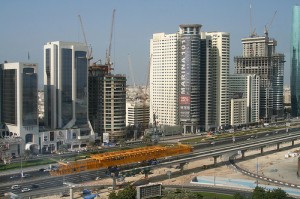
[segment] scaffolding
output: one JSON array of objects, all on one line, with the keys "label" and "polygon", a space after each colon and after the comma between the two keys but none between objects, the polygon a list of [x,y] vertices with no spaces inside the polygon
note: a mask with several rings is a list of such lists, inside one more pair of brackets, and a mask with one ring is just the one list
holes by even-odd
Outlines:
[{"label": "scaffolding", "polygon": [[174,156],[178,155],[185,154],[192,152],[192,147],[187,145],[181,145],[167,146],[151,146],[139,148],[120,151],[103,153],[101,154],[97,154],[91,155],[91,158],[76,161],[62,164],[60,162],[58,169],[54,171],[50,171],[51,176],[55,176],[64,175],[76,173],[84,171],[100,169],[101,168],[105,168],[123,165],[138,162],[161,158],[170,156]]}]

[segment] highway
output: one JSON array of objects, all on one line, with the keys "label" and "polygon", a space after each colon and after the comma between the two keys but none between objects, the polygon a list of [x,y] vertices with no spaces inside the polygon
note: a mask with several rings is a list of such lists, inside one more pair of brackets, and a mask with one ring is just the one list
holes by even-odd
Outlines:
[{"label": "highway", "polygon": [[[195,146],[195,151],[189,154],[174,157],[170,157],[166,159],[162,159],[160,164],[151,166],[147,166],[152,168],[163,167],[167,167],[171,165],[188,162],[209,157],[222,155],[226,153],[230,153],[235,152],[241,150],[249,150],[261,147],[263,146],[274,145],[277,143],[290,142],[299,138],[300,138],[300,132],[293,132],[289,134],[278,132],[279,133],[274,135],[264,136],[269,133],[259,134],[260,138],[255,139],[247,140],[249,136],[243,138],[247,141],[240,142],[236,138],[236,143],[232,144],[232,139],[228,144],[228,139],[217,141],[213,145],[208,143],[197,146]],[[20,179],[14,180],[6,180],[6,184],[1,178],[0,192],[0,196],[7,192],[12,192],[23,196],[37,193],[37,191],[48,189],[54,189],[59,187],[63,187],[63,182],[79,183],[87,181],[95,180],[96,177],[108,177],[105,173],[106,169],[99,169],[101,170],[84,172],[65,176],[60,176],[56,177],[48,176],[47,172],[41,172],[33,173],[32,177],[21,180]],[[14,184],[18,184],[24,187],[31,187],[31,185],[35,184],[39,186],[38,188],[34,189],[30,192],[20,194],[20,190],[11,190],[11,186]],[[41,175],[41,177],[36,177]]]}]

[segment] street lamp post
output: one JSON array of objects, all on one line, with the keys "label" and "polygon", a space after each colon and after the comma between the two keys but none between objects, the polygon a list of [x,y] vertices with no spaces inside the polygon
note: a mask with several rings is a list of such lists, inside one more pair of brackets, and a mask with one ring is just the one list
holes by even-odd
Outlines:
[{"label": "street lamp post", "polygon": [[258,158],[257,156],[257,161],[256,168],[257,172],[256,183],[256,187],[258,187]]}]

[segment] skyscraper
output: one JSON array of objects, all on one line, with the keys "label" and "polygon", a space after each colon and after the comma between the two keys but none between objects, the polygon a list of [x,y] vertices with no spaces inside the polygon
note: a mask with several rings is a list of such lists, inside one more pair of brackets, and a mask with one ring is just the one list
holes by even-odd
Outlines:
[{"label": "skyscraper", "polygon": [[237,74],[255,74],[260,76],[261,83],[260,84],[260,119],[262,119],[266,122],[270,122],[276,118],[274,117],[282,117],[284,112],[283,111],[283,79],[284,55],[276,52],[277,40],[269,38],[267,30],[264,36],[251,35],[251,37],[242,39],[243,49],[243,56],[238,56],[234,58],[235,64],[235,69]]},{"label": "skyscraper", "polygon": [[45,90],[44,88],[45,110],[45,125],[50,129],[64,129],[76,127],[76,128],[80,128],[80,134],[78,138],[87,138],[92,134],[88,124],[88,87],[87,89],[88,81],[87,79],[88,75],[88,62],[86,56],[87,50],[87,46],[81,43],[56,41],[54,42],[48,42],[44,47],[44,82]]},{"label": "skyscraper", "polygon": [[208,86],[207,91],[206,103],[207,113],[207,122],[206,129],[213,128],[211,127],[218,128],[224,126],[229,125],[229,104],[228,81],[229,72],[230,56],[230,34],[225,32],[207,32],[206,35],[207,39],[210,40],[210,44],[209,49],[210,49],[209,58],[209,65],[207,75],[208,80],[207,81]]},{"label": "skyscraper", "polygon": [[25,144],[33,144],[37,146],[39,138],[38,132],[39,132],[38,122],[37,99],[38,98],[37,91],[38,80],[37,73],[38,66],[34,63],[28,63],[18,62],[16,63],[4,63],[1,67],[0,77],[1,81],[1,120],[5,125],[7,129],[13,137],[21,137]]},{"label": "skyscraper", "polygon": [[150,72],[150,122],[153,122],[154,113],[156,116],[157,125],[167,125],[172,126],[181,124],[183,127],[184,133],[189,132],[194,133],[199,130],[229,124],[229,103],[227,95],[227,76],[229,73],[229,33],[215,32],[210,33],[200,32],[201,25],[197,24],[184,24],[179,26],[179,32],[173,34],[157,33],[153,34],[150,44],[151,69]]},{"label": "skyscraper", "polygon": [[290,77],[291,93],[291,112],[292,116],[296,117],[300,116],[300,45],[299,47],[300,39],[300,6],[297,5],[293,7],[292,23],[291,54],[291,73]]}]

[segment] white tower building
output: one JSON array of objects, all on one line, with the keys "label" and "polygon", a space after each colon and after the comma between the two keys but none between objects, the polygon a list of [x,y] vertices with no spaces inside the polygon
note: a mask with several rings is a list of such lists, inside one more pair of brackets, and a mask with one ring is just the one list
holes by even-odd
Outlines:
[{"label": "white tower building", "polygon": [[207,104],[210,104],[210,107],[216,107],[211,109],[214,111],[207,111],[208,117],[208,126],[213,127],[220,127],[229,124],[229,103],[228,86],[228,82],[230,55],[230,37],[229,33],[223,32],[206,32],[207,39],[211,39],[210,54],[210,59],[209,68],[210,72],[208,75],[209,80],[208,82],[209,86],[208,91]]},{"label": "white tower building", "polygon": [[177,55],[177,50],[178,34],[155,33],[150,41],[150,53],[152,60],[151,59],[150,80],[150,123],[153,123],[153,115],[155,114],[158,125],[162,124],[167,125],[173,126],[179,124],[178,115],[178,78]]}]

